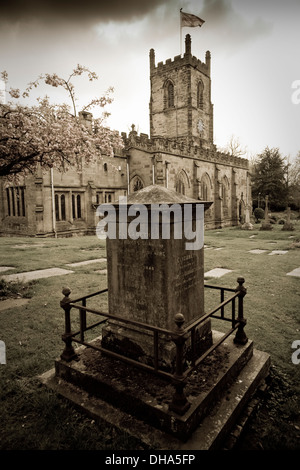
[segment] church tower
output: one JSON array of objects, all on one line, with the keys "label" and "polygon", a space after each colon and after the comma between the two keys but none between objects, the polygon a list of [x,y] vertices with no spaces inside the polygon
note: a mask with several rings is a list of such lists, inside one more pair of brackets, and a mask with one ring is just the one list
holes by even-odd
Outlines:
[{"label": "church tower", "polygon": [[205,148],[210,148],[213,143],[213,106],[211,102],[210,51],[206,51],[205,64],[191,54],[191,38],[189,34],[185,37],[185,52],[183,56],[176,56],[173,61],[169,58],[165,63],[160,62],[155,66],[155,53],[153,49],[150,50],[150,83],[151,87],[150,102],[150,138],[162,137],[187,143],[191,142]]}]

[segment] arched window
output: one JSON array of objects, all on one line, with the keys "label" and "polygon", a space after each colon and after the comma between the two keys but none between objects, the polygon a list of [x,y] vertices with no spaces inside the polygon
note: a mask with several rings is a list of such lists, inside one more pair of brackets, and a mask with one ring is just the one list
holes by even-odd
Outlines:
[{"label": "arched window", "polygon": [[56,220],[59,221],[66,220],[66,198],[65,194],[61,194],[57,193],[55,195],[55,210]]},{"label": "arched window", "polygon": [[208,173],[204,173],[201,179],[201,198],[203,201],[207,201],[211,200],[212,185],[210,177],[209,177]]},{"label": "arched window", "polygon": [[190,186],[188,177],[185,171],[183,170],[181,170],[178,175],[176,181],[176,186],[175,188],[178,193],[185,195],[187,194],[187,190],[189,186]]},{"label": "arched window", "polygon": [[78,219],[82,217],[81,212],[81,194],[72,194],[72,215],[73,219]]},{"label": "arched window", "polygon": [[174,108],[175,99],[174,98],[174,86],[173,82],[169,79],[164,83],[164,106],[167,110],[169,108]]},{"label": "arched window", "polygon": [[203,99],[204,86],[202,81],[201,80],[198,82],[197,95],[197,106],[198,108],[203,109],[204,100]]},{"label": "arched window", "polygon": [[140,178],[138,177],[136,177],[133,185],[133,191],[137,191],[143,188],[144,186]]}]

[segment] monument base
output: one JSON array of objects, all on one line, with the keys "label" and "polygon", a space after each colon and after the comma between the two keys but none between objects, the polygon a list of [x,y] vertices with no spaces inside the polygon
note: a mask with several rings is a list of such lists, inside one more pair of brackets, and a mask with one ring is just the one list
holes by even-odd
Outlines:
[{"label": "monument base", "polygon": [[245,223],[241,225],[241,229],[244,230],[253,230],[253,225],[249,222],[247,223]]},{"label": "monument base", "polygon": [[294,231],[295,229],[294,224],[290,223],[284,223],[283,227],[282,228],[283,231]]},{"label": "monument base", "polygon": [[266,222],[268,223],[262,223],[262,226],[261,224],[260,230],[272,230],[273,228],[273,227],[270,223]]},{"label": "monument base", "polygon": [[[168,382],[151,374],[107,357],[97,351],[86,348],[78,348],[78,360],[69,362],[57,360],[54,369],[39,377],[44,384],[72,402],[82,410],[101,423],[105,422],[135,438],[147,448],[163,450],[211,450],[221,448],[230,431],[256,391],[268,374],[270,359],[268,354],[253,349],[253,341],[248,341],[246,345],[235,345],[232,339],[228,339],[196,369],[187,381],[185,392],[191,406],[184,415],[180,416],[168,409],[174,392],[173,386]],[[220,338],[221,333],[213,332],[214,340]]]},{"label": "monument base", "polygon": [[[136,328],[131,328],[119,322],[110,320],[103,326],[102,333],[102,339],[101,343],[102,347],[143,363],[154,366],[154,341],[152,331],[146,332],[144,330]],[[159,367],[163,370],[170,371],[174,371],[176,356],[176,347],[172,339],[160,335],[159,340],[158,363]],[[198,357],[212,345],[212,339],[211,322],[209,318],[201,326],[196,329],[196,346],[195,350]],[[191,361],[191,351],[190,338],[188,338],[185,345],[186,349],[185,357]]]}]

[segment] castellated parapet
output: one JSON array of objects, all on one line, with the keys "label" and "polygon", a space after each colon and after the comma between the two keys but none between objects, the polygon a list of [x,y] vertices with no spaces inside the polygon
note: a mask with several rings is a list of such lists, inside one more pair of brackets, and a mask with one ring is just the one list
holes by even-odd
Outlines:
[{"label": "castellated parapet", "polygon": [[125,154],[132,148],[149,153],[163,153],[184,158],[196,159],[200,161],[212,162],[242,169],[249,169],[249,162],[247,159],[233,156],[228,153],[218,151],[215,146],[212,148],[203,148],[197,145],[192,141],[187,144],[184,141],[180,142],[175,139],[159,138],[149,138],[148,134],[142,133],[139,135],[133,129],[128,136],[124,132],[121,134],[124,142],[124,146],[123,153]]},{"label": "castellated parapet", "polygon": [[169,58],[164,62],[159,62],[155,66],[155,53],[154,49],[150,49],[150,75],[157,73],[165,73],[175,68],[182,67],[186,65],[189,65],[196,69],[210,78],[211,66],[211,55],[210,51],[207,51],[205,57],[205,62],[192,55],[191,50],[191,40],[189,35],[187,35],[186,40],[186,49],[184,55],[179,55],[175,56],[173,60]]}]

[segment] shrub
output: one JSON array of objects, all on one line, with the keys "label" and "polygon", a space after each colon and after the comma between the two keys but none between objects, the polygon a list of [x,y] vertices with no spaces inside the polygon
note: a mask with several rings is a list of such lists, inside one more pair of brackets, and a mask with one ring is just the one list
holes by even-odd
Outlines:
[{"label": "shrub", "polygon": [[264,210],[261,208],[256,208],[253,213],[255,218],[256,222],[258,222],[264,218]]}]

